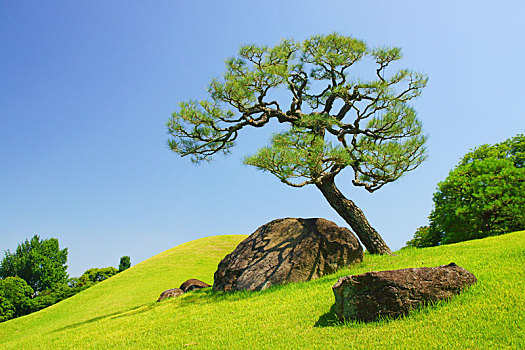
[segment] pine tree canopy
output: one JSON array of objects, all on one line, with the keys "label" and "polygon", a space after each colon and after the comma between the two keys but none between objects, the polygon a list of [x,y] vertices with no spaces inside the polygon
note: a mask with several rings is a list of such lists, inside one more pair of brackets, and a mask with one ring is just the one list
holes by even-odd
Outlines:
[{"label": "pine tree canopy", "polygon": [[[425,158],[425,137],[422,132],[422,125],[409,101],[420,95],[427,82],[427,76],[407,69],[401,69],[389,74],[389,64],[402,58],[400,48],[369,48],[363,41],[334,33],[329,35],[315,35],[301,42],[284,40],[274,47],[247,45],[241,47],[238,56],[226,60],[226,68],[222,78],[213,79],[208,88],[209,99],[183,102],[166,124],[171,138],[167,141],[171,149],[182,156],[190,155],[194,163],[209,160],[217,153],[229,153],[242,129],[246,127],[263,127],[273,120],[289,125],[289,129],[274,135],[269,144],[245,159],[245,163],[271,173],[290,186],[300,187],[321,182],[325,178],[334,176],[349,166],[354,172],[353,183],[372,192],[418,166]],[[366,80],[351,76],[352,70],[360,61],[373,66],[373,79]],[[282,96],[285,89],[289,92],[286,100],[270,97]]]}]

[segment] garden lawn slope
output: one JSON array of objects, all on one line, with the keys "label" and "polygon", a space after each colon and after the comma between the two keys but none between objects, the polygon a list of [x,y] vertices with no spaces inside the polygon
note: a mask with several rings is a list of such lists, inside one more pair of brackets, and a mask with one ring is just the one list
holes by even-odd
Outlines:
[{"label": "garden lawn slope", "polygon": [[[263,292],[222,294],[208,288],[156,303],[157,298],[163,290],[179,286],[186,279],[197,278],[211,284],[217,263],[246,236],[220,236],[205,238],[180,245],[145,261],[69,299],[36,313],[0,324],[0,349],[51,349],[74,348],[115,349],[119,348],[158,349],[190,348],[195,349],[290,349],[341,348],[364,349],[521,349],[525,347],[525,231],[495,237],[431,248],[401,250],[394,256],[366,256],[363,263],[315,281],[271,288]],[[368,271],[442,265],[454,262],[475,274],[479,282],[451,301],[413,312],[409,317],[366,324],[354,322],[343,324],[336,322],[332,309],[334,298],[331,288],[340,276]]]}]

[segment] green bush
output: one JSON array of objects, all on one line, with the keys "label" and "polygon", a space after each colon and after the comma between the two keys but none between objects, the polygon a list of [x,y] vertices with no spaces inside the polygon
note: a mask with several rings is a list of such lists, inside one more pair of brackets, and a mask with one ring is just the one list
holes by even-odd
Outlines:
[{"label": "green bush", "polygon": [[10,301],[4,297],[0,295],[0,322],[2,322],[10,319],[14,317],[15,312],[15,308],[14,307]]},{"label": "green bush", "polygon": [[0,317],[5,320],[27,314],[31,312],[30,299],[34,293],[33,289],[22,278],[16,277],[7,277],[7,278],[0,280],[0,299],[2,300],[0,303]]}]

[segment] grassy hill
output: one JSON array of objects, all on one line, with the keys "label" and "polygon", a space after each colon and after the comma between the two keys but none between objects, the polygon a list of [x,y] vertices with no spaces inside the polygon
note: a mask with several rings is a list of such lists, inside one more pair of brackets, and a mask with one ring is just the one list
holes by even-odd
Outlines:
[{"label": "grassy hill", "polygon": [[[500,236],[426,249],[403,249],[394,256],[366,256],[363,263],[315,281],[275,287],[263,292],[222,294],[213,292],[208,288],[158,303],[154,302],[163,290],[179,286],[185,279],[198,278],[211,284],[217,263],[246,236],[235,235],[208,237],[180,245],[145,261],[73,297],[36,313],[0,324],[0,349],[117,349],[121,348],[158,349],[190,348],[195,349],[296,349],[354,348],[359,349],[525,349],[525,231]],[[354,322],[338,324],[331,310],[334,300],[331,287],[340,276],[371,271],[447,264],[453,261],[478,276],[478,283],[451,301],[417,311],[405,318],[366,324]]]}]

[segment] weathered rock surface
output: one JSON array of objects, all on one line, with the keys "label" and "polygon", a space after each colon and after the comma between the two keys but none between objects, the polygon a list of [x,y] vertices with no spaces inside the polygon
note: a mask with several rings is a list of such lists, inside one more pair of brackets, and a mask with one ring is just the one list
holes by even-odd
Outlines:
[{"label": "weathered rock surface", "polygon": [[357,239],[349,229],[341,227],[330,221],[320,218],[306,219],[286,218],[272,221],[262,226],[239,244],[233,252],[225,257],[219,264],[214,276],[214,282],[213,289],[219,291],[238,291],[243,290],[252,291],[263,290],[277,284],[306,281],[320,277],[324,275],[333,273],[338,269],[363,260],[363,250]]},{"label": "weathered rock surface", "polygon": [[204,282],[197,279],[190,279],[181,284],[180,289],[184,292],[188,292],[197,289],[208,287],[210,287],[210,285]]},{"label": "weathered rock surface", "polygon": [[169,289],[161,293],[161,294],[157,301],[158,302],[160,301],[168,298],[177,297],[185,293],[184,292],[182,289],[176,288],[172,288],[174,289]]},{"label": "weathered rock surface", "polygon": [[459,293],[467,286],[476,283],[476,277],[468,271],[455,264],[451,264],[435,267],[410,268],[398,270],[373,272],[350,276],[341,277],[332,288],[335,296],[335,311],[340,320],[347,319],[352,319],[364,321],[372,321],[380,316],[395,317],[408,314],[409,310],[433,302],[450,298]]}]

